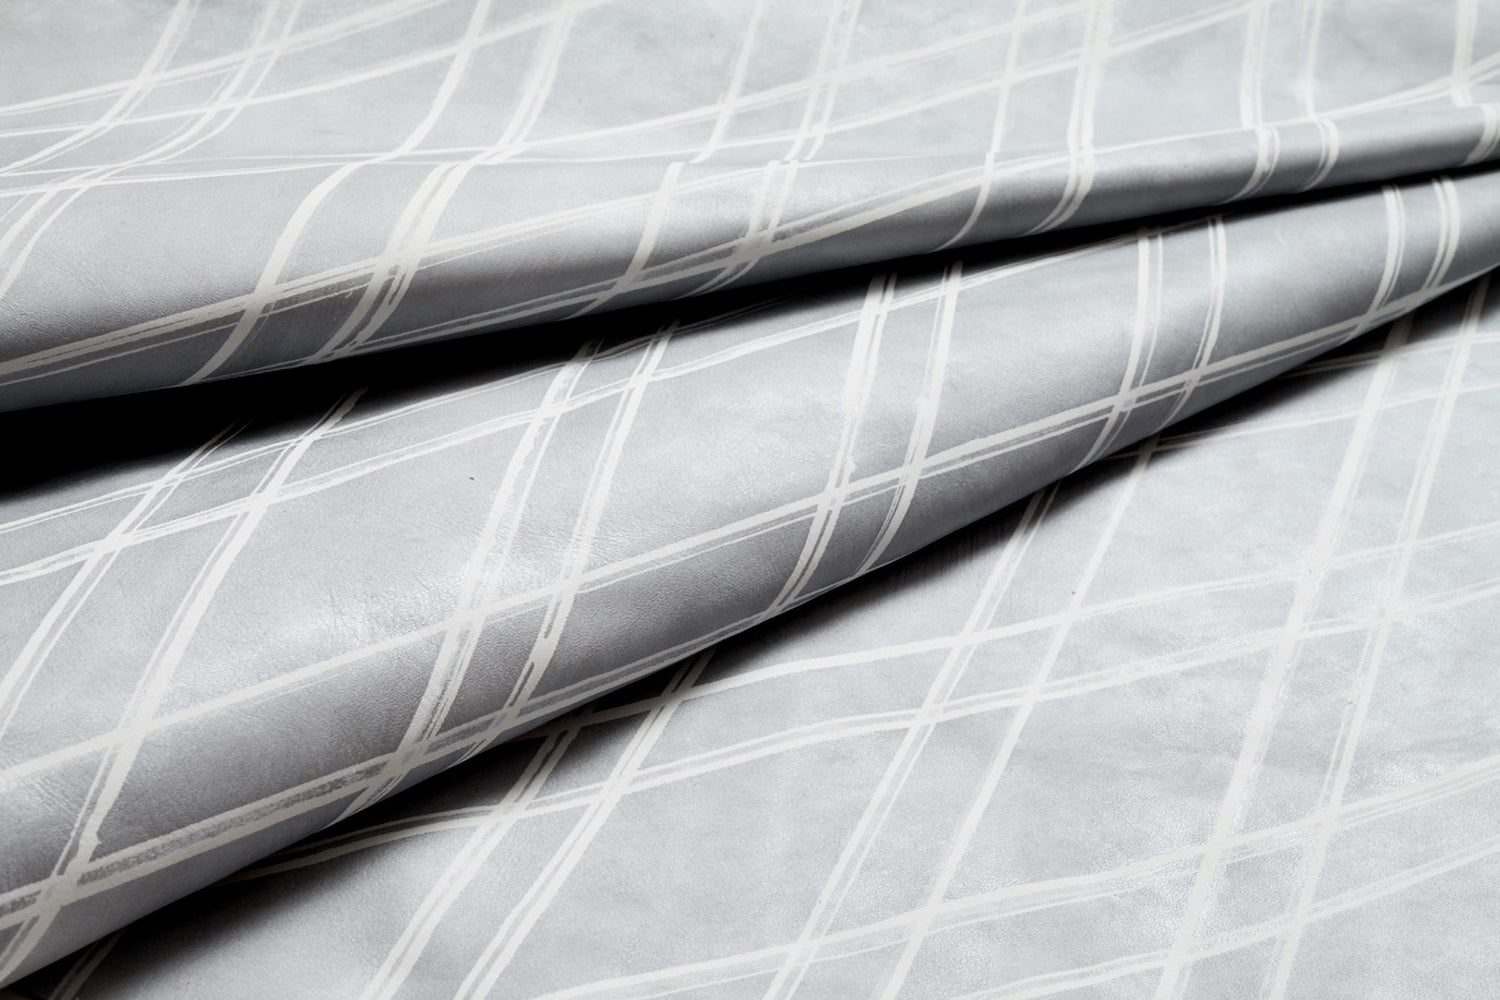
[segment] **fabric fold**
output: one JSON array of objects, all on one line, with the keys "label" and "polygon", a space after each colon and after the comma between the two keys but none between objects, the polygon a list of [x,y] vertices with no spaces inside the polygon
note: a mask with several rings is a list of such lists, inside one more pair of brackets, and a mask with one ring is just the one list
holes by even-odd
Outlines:
[{"label": "fabric fold", "polygon": [[[193,444],[13,490],[2,504],[5,661],[0,812],[19,819],[1,831],[3,976],[11,980],[190,891],[515,735],[892,561],[1158,429],[1275,375],[1492,268],[1500,258],[1500,174],[1479,171],[1138,229],[1034,254],[960,252],[781,288],[779,297],[732,296],[612,317],[610,334],[547,358],[507,361],[414,390],[397,363],[369,384],[256,406],[253,392],[229,425],[186,428]],[[130,438],[128,399],[89,410],[100,434]]]},{"label": "fabric fold", "polygon": [[1500,533],[1489,487],[1500,482],[1491,433],[1500,387],[1500,311],[1491,276],[1187,422],[1145,439],[886,570],[562,718],[152,917],[20,986],[26,996],[123,1000],[511,998],[783,997],[1250,996],[1363,998],[1413,986],[1445,996],[1484,996],[1497,972],[1491,932],[1500,914],[1500,740],[1491,708],[1500,697],[1492,643]]},{"label": "fabric fold", "polygon": [[[559,2],[520,10],[486,2],[391,2],[351,11],[302,11],[299,4],[134,2],[105,14],[92,5],[25,6],[0,16],[0,56],[12,91],[0,101],[0,136],[13,151],[0,173],[0,195],[11,211],[0,239],[0,410],[182,385],[995,240],[1278,194],[1390,179],[1488,162],[1497,155],[1495,31],[1488,10],[1456,18],[1439,5],[1329,5],[1311,21],[1290,5],[1001,4],[922,13],[885,6]],[[60,57],[79,78],[57,79]]]},{"label": "fabric fold", "polygon": [[[1494,587],[1484,503],[1443,477],[1493,437],[1489,276],[1500,262],[1500,17],[1494,5],[1048,0],[924,4],[834,0],[379,0],[145,0],[21,3],[0,9],[0,430],[9,450],[0,497],[0,987],[85,948],[18,987],[57,1000],[132,996],[585,997],[1028,996],[1154,977],[1155,1000],[1189,1000],[1195,982],[1278,999],[1364,983],[1319,950],[1319,930],[1418,885],[1460,913],[1476,907],[1439,877],[1485,859],[1495,832],[1468,821],[1443,853],[1346,849],[1350,829],[1392,817],[1440,826],[1427,804],[1487,802],[1492,742],[1465,693],[1489,691],[1474,637]],[[688,906],[634,929],[605,879],[570,874],[615,863],[625,888],[655,879],[724,912],[724,938]],[[1099,774],[1161,794],[1154,819],[1125,810],[1102,785],[1075,801],[1047,783]],[[1247,916],[1283,882],[1237,894],[1231,874],[1286,850],[1284,909]],[[1469,743],[1402,729],[1383,675],[1432,721],[1454,716]],[[779,814],[777,797],[809,795],[834,818],[807,831]],[[387,894],[405,901],[347,933],[322,923]],[[1239,395],[1240,425],[1162,432]],[[1044,862],[1030,804],[1058,810],[1061,851]],[[1313,393],[1251,391],[1317,358],[1297,376]],[[978,632],[1010,651],[969,675]],[[630,843],[662,843],[660,866],[611,854]],[[1226,487],[1235,461],[1257,465],[1267,483]],[[1020,963],[964,961],[1045,940]],[[1031,716],[1050,721],[1057,743],[1028,744]],[[740,783],[697,807],[696,781]],[[240,975],[274,951],[287,963],[263,978]],[[239,872],[156,921],[132,922]],[[612,840],[623,802],[640,840]],[[1087,814],[1125,833],[1075,836]],[[944,844],[909,871],[911,845]],[[896,620],[866,643],[867,614]],[[866,687],[867,666],[904,668]],[[774,862],[787,878],[743,883]],[[1472,961],[1451,982],[1486,982]],[[766,837],[733,838],[736,816]],[[568,961],[583,937],[605,949]]]}]

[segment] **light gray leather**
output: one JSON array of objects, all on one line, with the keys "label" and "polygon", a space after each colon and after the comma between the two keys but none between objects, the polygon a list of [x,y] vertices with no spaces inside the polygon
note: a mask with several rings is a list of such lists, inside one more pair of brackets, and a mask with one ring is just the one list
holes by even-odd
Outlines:
[{"label": "light gray leather", "polygon": [[1152,436],[903,562],[508,744],[142,923],[56,972],[88,973],[80,997],[783,997],[1489,997],[1500,974],[1500,712],[1495,654],[1500,466],[1491,443],[1500,392],[1500,309],[1488,278],[1198,418]]},{"label": "light gray leather", "polygon": [[1042,996],[1483,995],[1496,961],[1478,943],[1497,912],[1488,775],[1500,750],[1494,675],[1495,313],[1487,275],[1500,261],[1500,8],[1492,3],[873,2],[132,2],[0,7],[0,411],[8,474],[0,495],[0,981],[32,997]]},{"label": "light gray leather", "polygon": [[11,213],[0,253],[0,409],[187,383],[860,263],[1078,225],[1492,161],[1500,140],[1494,109],[1500,16],[1490,2],[1270,2],[1202,4],[1172,0],[607,0],[388,0],[382,3],[168,0],[11,1],[0,15],[0,194]]}]

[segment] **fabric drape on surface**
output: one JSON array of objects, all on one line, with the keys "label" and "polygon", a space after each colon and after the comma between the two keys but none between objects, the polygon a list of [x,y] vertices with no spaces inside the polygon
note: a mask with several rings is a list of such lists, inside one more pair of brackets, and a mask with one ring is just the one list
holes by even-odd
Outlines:
[{"label": "fabric drape on surface", "polygon": [[14,6],[0,22],[0,439],[12,443],[0,519],[0,982],[33,997],[423,997],[1368,996],[1437,980],[1444,995],[1480,995],[1499,970],[1478,934],[1499,916],[1489,775],[1500,752],[1495,674],[1495,312],[1488,273],[1500,262],[1500,9],[1493,4],[853,3],[136,3]]},{"label": "fabric drape on surface", "polygon": [[1489,652],[1500,588],[1492,432],[1500,397],[1500,313],[1488,278],[1200,418],[1152,436],[902,563],[512,742],[129,930],[65,967],[108,997],[227,997],[1088,996],[1383,996],[1420,984],[1445,996],[1486,996],[1500,971],[1492,934],[1500,919],[1500,685]]},{"label": "fabric drape on surface", "polygon": [[821,3],[594,0],[531,4],[461,0],[342,4],[137,0],[125,4],[24,2],[5,11],[1,191],[11,215],[0,251],[0,408],[174,385],[310,361],[1016,235],[1475,164],[1500,155],[1495,99],[1500,17],[1489,4],[1064,2]]}]

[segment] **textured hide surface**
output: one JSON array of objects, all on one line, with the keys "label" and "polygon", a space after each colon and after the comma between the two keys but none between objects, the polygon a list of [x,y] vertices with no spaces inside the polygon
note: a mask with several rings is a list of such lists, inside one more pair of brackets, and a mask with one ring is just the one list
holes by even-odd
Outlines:
[{"label": "textured hide surface", "polygon": [[26,3],[0,7],[0,827],[0,981],[24,998],[643,998],[1489,996],[1500,976],[1500,645],[1500,310],[1490,274],[1500,255],[1500,7],[1493,3],[715,0]]}]

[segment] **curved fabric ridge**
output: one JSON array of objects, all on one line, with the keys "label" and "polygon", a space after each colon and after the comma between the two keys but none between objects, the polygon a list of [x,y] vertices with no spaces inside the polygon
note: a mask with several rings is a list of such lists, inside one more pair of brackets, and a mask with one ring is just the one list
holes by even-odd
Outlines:
[{"label": "curved fabric ridge", "polygon": [[1098,2],[877,5],[570,0],[516,9],[484,0],[407,0],[347,10],[285,3],[100,2],[0,9],[0,63],[9,68],[0,107],[0,202],[0,410],[204,381],[1037,232],[1482,163],[1497,156],[1500,16],[1492,5],[1321,3],[1312,17],[1290,4],[1145,5]]},{"label": "curved fabric ridge", "polygon": [[[466,374],[460,387],[414,394],[395,381],[316,397],[298,415],[259,422],[252,404],[229,426],[197,428],[197,443],[13,491],[0,505],[4,717],[0,719],[0,831],[2,976],[12,980],[153,909],[486,748],[900,557],[1192,412],[1227,398],[1491,268],[1500,260],[1500,172],[1480,171],[1251,212],[1154,227],[1037,256],[1000,258],[972,252],[808,284],[801,294],[720,311],[706,298],[639,329],[628,325],[560,360]],[[102,434],[119,422],[106,408],[91,413]]]},{"label": "curved fabric ridge", "polygon": [[1484,996],[1494,981],[1495,876],[1500,864],[1500,737],[1489,709],[1500,695],[1492,645],[1500,523],[1483,485],[1500,482],[1493,442],[1500,315],[1493,278],[1484,278],[1398,322],[1065,479],[883,572],[561,719],[211,888],[18,986],[29,998],[132,1000],[389,1000],[739,998],[1096,996],[1360,998],[1418,990],[1445,997]]}]

